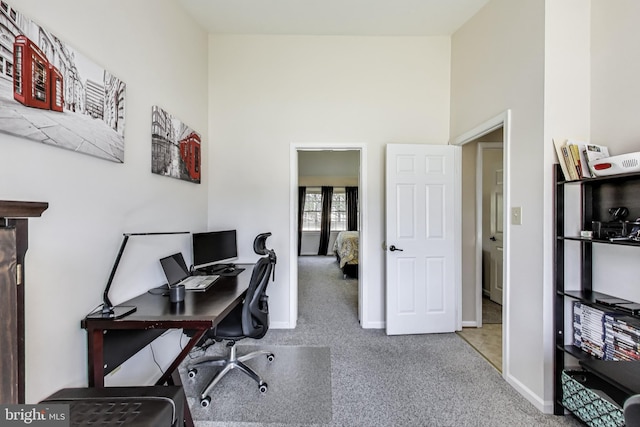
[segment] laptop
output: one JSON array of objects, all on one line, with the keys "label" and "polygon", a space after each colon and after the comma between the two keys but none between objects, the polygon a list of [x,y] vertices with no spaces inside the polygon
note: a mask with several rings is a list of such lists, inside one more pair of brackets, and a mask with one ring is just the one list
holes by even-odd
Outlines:
[{"label": "laptop", "polygon": [[161,265],[167,279],[169,287],[181,284],[185,286],[185,290],[190,291],[205,291],[221,276],[217,275],[191,275],[182,255],[182,253],[177,253],[161,259],[160,260]]}]

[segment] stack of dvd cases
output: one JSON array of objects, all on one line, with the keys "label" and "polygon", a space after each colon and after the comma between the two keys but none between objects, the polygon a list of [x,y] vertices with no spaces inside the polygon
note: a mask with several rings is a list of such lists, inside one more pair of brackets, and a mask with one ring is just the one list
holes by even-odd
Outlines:
[{"label": "stack of dvd cases", "polygon": [[597,357],[603,359],[605,355],[605,337],[604,318],[605,312],[598,308],[590,306],[576,300],[573,304],[574,345],[580,348],[587,353]]},{"label": "stack of dvd cases", "polygon": [[624,361],[640,361],[640,320],[632,317],[626,316],[605,315],[605,360]]},{"label": "stack of dvd cases", "polygon": [[598,305],[588,304],[576,301],[573,304],[573,313],[574,345],[583,351],[600,359],[614,361],[640,361],[640,319],[622,314],[618,312],[604,308]]}]

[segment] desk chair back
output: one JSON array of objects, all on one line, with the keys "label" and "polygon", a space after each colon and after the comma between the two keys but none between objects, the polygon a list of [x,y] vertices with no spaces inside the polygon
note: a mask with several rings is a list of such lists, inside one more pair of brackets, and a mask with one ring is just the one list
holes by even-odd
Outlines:
[{"label": "desk chair back", "polygon": [[224,338],[230,339],[253,338],[259,339],[264,336],[269,328],[269,298],[266,293],[276,261],[276,255],[274,251],[266,247],[266,240],[272,233],[262,233],[257,235],[253,242],[253,249],[257,255],[264,255],[256,263],[251,274],[251,280],[242,307],[241,324],[233,326],[234,316],[232,315],[222,321],[215,333],[217,339]]},{"label": "desk chair back", "polygon": [[254,252],[259,255],[268,255],[268,256],[273,268],[277,262],[277,258],[274,250],[266,248],[266,239],[273,234],[268,232],[266,233],[262,233],[256,236],[253,244]]},{"label": "desk chair back", "polygon": [[254,266],[250,283],[242,308],[242,332],[245,337],[256,338],[262,338],[268,330],[269,322],[268,295],[267,297],[266,292],[272,269],[272,265],[268,257],[261,257]]}]

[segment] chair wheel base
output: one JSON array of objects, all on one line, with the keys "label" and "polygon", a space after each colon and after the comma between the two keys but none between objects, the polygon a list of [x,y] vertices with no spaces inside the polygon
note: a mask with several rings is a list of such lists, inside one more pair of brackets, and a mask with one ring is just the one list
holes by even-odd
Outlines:
[{"label": "chair wheel base", "polygon": [[264,383],[259,384],[259,390],[261,394],[265,394],[268,390],[268,386],[267,383],[263,382]]},{"label": "chair wheel base", "polygon": [[195,378],[197,374],[197,369],[190,369],[188,372],[188,377],[191,378]]},{"label": "chair wheel base", "polygon": [[208,407],[209,406],[211,402],[211,398],[209,396],[205,396],[207,397],[202,398],[200,402],[200,405],[204,408]]},{"label": "chair wheel base", "polygon": [[273,362],[275,358],[275,355],[272,353],[271,353],[267,355],[267,359],[269,362]]}]

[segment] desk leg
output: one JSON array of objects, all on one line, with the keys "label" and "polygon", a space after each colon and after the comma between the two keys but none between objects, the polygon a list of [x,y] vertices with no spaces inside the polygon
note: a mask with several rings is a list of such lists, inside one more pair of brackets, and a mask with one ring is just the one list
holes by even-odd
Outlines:
[{"label": "desk leg", "polygon": [[104,387],[104,354],[103,352],[104,338],[102,329],[92,329],[87,330],[88,336],[87,338],[88,342],[88,387],[95,387],[99,388]]},{"label": "desk leg", "polygon": [[172,384],[173,380],[172,374],[177,371],[180,364],[191,350],[200,340],[205,334],[208,331],[206,330],[198,330],[179,354],[165,372],[156,383],[156,385]]},{"label": "desk leg", "polygon": [[[165,383],[173,385],[182,385],[178,367],[180,364],[191,350],[200,340],[204,336],[208,329],[196,331],[187,344],[166,371],[156,383],[156,385],[164,385]],[[186,396],[185,394],[184,409],[184,427],[194,427],[194,424]]]}]

